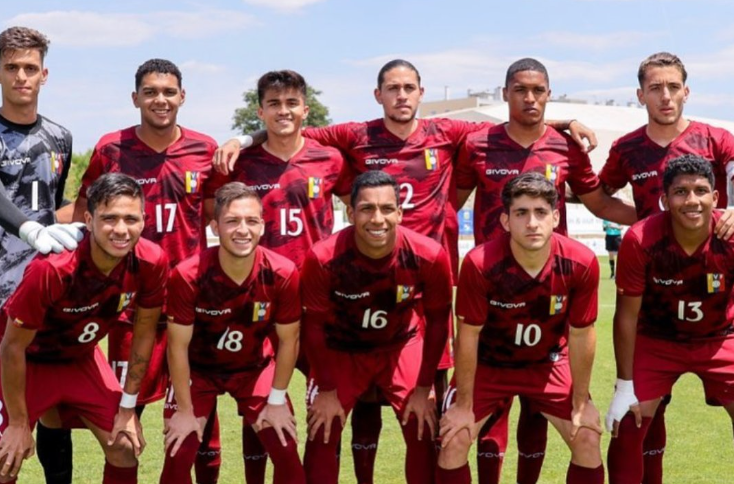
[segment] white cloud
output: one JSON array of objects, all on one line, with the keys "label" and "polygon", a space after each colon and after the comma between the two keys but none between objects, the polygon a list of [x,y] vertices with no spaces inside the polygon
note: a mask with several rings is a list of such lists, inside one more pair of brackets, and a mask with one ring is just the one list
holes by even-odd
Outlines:
[{"label": "white cloud", "polygon": [[58,11],[21,14],[5,21],[5,25],[26,25],[40,30],[50,37],[54,44],[73,46],[94,47],[121,47],[138,45],[160,35],[176,38],[199,38],[218,35],[223,31],[229,29],[240,29],[256,24],[254,17],[239,11],[211,10],[198,12],[161,11],[143,14],[101,13],[86,11]]},{"label": "white cloud", "polygon": [[585,51],[594,50],[594,51],[612,49],[642,45],[646,42],[661,37],[662,33],[652,32],[641,32],[625,31],[600,34],[583,34],[571,32],[557,32],[546,32],[534,37],[536,41],[565,48],[578,49]]},{"label": "white cloud", "polygon": [[324,0],[242,0],[247,4],[257,6],[270,8],[284,12],[292,12],[297,11],[309,5],[323,2]]},{"label": "white cloud", "polygon": [[187,75],[191,73],[202,74],[212,74],[224,72],[227,68],[223,65],[213,64],[202,62],[194,60],[189,60],[179,64],[180,69]]}]

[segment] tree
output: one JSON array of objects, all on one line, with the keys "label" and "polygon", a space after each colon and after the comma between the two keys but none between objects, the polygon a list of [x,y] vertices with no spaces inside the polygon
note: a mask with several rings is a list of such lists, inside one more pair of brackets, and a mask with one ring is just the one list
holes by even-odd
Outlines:
[{"label": "tree", "polygon": [[71,164],[65,186],[64,197],[69,200],[74,201],[77,197],[82,178],[89,164],[93,149],[89,149],[84,153],[73,153]]},{"label": "tree", "polygon": [[[252,89],[245,92],[243,96],[246,106],[235,110],[233,117],[233,122],[232,129],[236,129],[243,134],[249,133],[266,128],[257,115],[257,110],[259,106],[257,93],[256,89]],[[316,98],[323,93],[307,85],[306,106],[309,106],[309,114],[305,121],[304,126],[312,126],[316,127],[329,125],[331,121],[328,108]]]}]

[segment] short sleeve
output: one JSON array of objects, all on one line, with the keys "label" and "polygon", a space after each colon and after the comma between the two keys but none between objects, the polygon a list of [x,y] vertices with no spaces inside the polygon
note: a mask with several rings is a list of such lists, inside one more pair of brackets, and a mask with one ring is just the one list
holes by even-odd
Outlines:
[{"label": "short sleeve", "polygon": [[621,295],[634,297],[641,296],[645,290],[646,282],[646,268],[649,262],[648,258],[640,243],[638,236],[634,230],[628,230],[623,239],[621,244],[617,261],[617,272],[616,277],[617,293]]},{"label": "short sleeve", "polygon": [[323,145],[336,148],[344,152],[348,152],[351,148],[353,144],[353,138],[351,127],[354,123],[344,123],[323,127],[311,127],[307,128],[303,131],[303,135],[308,138],[314,140]]},{"label": "short sleeve", "polygon": [[155,246],[157,253],[155,261],[144,265],[144,269],[141,273],[141,288],[138,297],[137,306],[143,308],[152,308],[163,307],[165,301],[169,270],[169,264],[168,259],[163,251],[159,247]]},{"label": "short sleeve", "polygon": [[617,189],[623,188],[628,182],[621,163],[621,155],[614,144],[611,148],[607,160],[600,173],[599,177],[602,182],[608,186]]},{"label": "short sleeve", "polygon": [[305,259],[302,270],[301,281],[301,292],[302,304],[305,311],[316,313],[329,313],[332,304],[329,297],[329,288],[328,275],[326,270],[322,266],[313,250],[310,250]]},{"label": "short sleeve", "polygon": [[486,321],[488,312],[488,303],[486,293],[486,279],[482,274],[476,264],[475,259],[477,252],[471,251],[467,256],[462,264],[457,291],[456,306],[456,311],[457,317],[462,318],[466,324],[477,326],[484,325]]},{"label": "short sleeve", "polygon": [[423,306],[428,314],[434,309],[439,310],[451,305],[453,293],[451,265],[449,257],[445,249],[441,248],[432,264],[428,265],[424,270],[424,275],[425,279],[423,295]]},{"label": "short sleeve", "polygon": [[596,321],[598,314],[598,291],[600,272],[598,260],[593,256],[590,264],[579,276],[570,303],[568,314],[568,321],[571,326],[580,328],[589,326]]},{"label": "short sleeve", "polygon": [[100,154],[99,147],[96,147],[91,156],[89,164],[82,178],[79,190],[79,197],[87,198],[87,191],[93,182],[106,172],[103,156]]},{"label": "short sleeve", "polygon": [[18,287],[6,304],[6,312],[15,325],[23,329],[37,330],[42,327],[47,312],[54,302],[63,295],[63,283],[55,268],[43,258],[36,258],[28,266]]},{"label": "short sleeve", "polygon": [[569,185],[574,193],[578,195],[583,195],[594,191],[600,187],[600,180],[594,172],[589,158],[587,154],[582,152],[576,146],[572,146],[569,152],[569,157],[570,171],[568,181]]},{"label": "short sleeve", "polygon": [[291,271],[290,275],[282,280],[278,289],[278,304],[276,309],[275,320],[277,324],[288,324],[300,321],[302,312],[301,298],[300,293],[300,278],[298,272],[294,265]]},{"label": "short sleeve", "polygon": [[474,164],[474,160],[478,155],[476,148],[469,138],[462,144],[459,150],[458,159],[456,169],[456,180],[457,188],[461,190],[470,190],[475,188],[477,184],[477,176]]}]

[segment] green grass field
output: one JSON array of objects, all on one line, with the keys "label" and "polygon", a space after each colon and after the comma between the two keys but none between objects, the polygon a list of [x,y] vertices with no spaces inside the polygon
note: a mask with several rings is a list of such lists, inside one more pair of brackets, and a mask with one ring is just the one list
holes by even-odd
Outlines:
[{"label": "green grass field", "polygon": [[[723,409],[705,406],[701,384],[696,378],[686,374],[675,387],[672,403],[667,411],[668,441],[665,463],[665,481],[669,483],[726,484],[734,482],[734,463],[732,448],[732,426]],[[611,326],[614,307],[614,283],[609,280],[606,259],[602,259],[602,281],[600,291],[600,312],[597,324],[598,338],[596,362],[592,379],[592,394],[601,413],[605,414],[612,395],[612,386],[615,378]],[[391,410],[383,409],[384,422],[376,466],[375,481],[380,484],[403,483],[403,460],[404,448],[401,435]],[[223,443],[223,465],[220,480],[222,484],[243,482],[240,434],[240,422],[231,399],[223,396],[219,404]],[[141,458],[139,480],[140,484],[157,483],[162,465],[163,458],[162,435],[162,403],[158,402],[146,409],[143,419],[148,446]],[[74,431],[75,460],[74,482],[84,484],[101,482],[104,457],[96,442],[88,431]],[[541,479],[542,483],[565,483],[565,473],[570,454],[561,440],[551,428],[547,455]],[[305,379],[296,373],[290,387],[290,393],[296,407],[302,449],[305,436],[305,411],[303,403]],[[43,483],[43,476],[38,460],[34,457],[24,467],[20,483]],[[502,483],[507,484],[515,482],[516,447],[511,444],[506,455]],[[345,446],[341,472],[341,483],[355,483],[348,447]],[[607,433],[602,440],[602,450],[605,456],[609,437]],[[344,439],[349,443],[350,433],[348,424]]]}]

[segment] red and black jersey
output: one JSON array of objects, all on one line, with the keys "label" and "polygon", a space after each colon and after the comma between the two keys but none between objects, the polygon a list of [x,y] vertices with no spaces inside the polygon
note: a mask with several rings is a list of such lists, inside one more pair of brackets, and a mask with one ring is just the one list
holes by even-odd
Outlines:
[{"label": "red and black jersey", "polygon": [[262,367],[274,355],[268,337],[273,332],[275,324],[287,324],[299,322],[301,315],[298,272],[293,262],[263,247],[256,247],[252,272],[242,284],[238,284],[228,277],[221,267],[218,255],[219,247],[212,247],[180,263],[172,272],[170,280],[167,311],[169,323],[193,325],[193,335],[189,347],[189,361],[192,369],[202,372],[227,373],[239,372]]},{"label": "red and black jersey", "polygon": [[38,331],[26,352],[29,360],[49,362],[66,361],[90,355],[97,343],[106,336],[111,325],[118,321],[122,312],[133,307],[154,308],[163,306],[168,275],[168,258],[158,245],[141,238],[133,250],[107,275],[102,274],[91,259],[90,235],[86,235],[77,250],[36,257],[29,265],[20,284],[3,309],[0,325],[4,334],[8,320],[19,327]]},{"label": "red and black jersey", "polygon": [[582,195],[596,190],[601,184],[593,171],[589,158],[568,135],[547,125],[543,136],[526,149],[509,137],[504,124],[481,130],[469,135],[460,152],[457,170],[457,188],[467,190],[476,188],[474,212],[475,241],[478,245],[505,233],[499,221],[503,209],[501,194],[504,185],[510,180],[523,173],[533,171],[543,173],[547,179],[554,183],[559,194],[558,207],[562,216],[557,231],[563,235],[567,234],[565,207],[565,185],[567,181],[575,194]]},{"label": "red and black jersey", "polygon": [[726,130],[691,120],[685,131],[665,147],[659,145],[649,138],[646,132],[647,124],[615,141],[611,147],[608,159],[599,176],[603,183],[613,188],[619,189],[630,183],[639,220],[664,210],[662,204],[663,185],[662,176],[668,161],[686,154],[694,154],[709,160],[713,165],[719,197],[718,206],[724,209],[727,205],[727,185],[726,164],[734,159],[734,136]]},{"label": "red and black jersey", "polygon": [[102,174],[110,172],[120,172],[135,178],[142,187],[145,195],[145,222],[144,237],[160,245],[168,255],[172,267],[206,247],[205,226],[203,212],[203,199],[204,187],[211,174],[213,154],[218,145],[211,137],[181,127],[181,136],[175,143],[162,152],[156,152],[138,138],[134,126],[126,129],[108,134],[102,137],[94,149],[89,166],[83,177],[79,195],[85,198],[87,189]]},{"label": "red and black jersey", "polygon": [[[638,318],[638,332],[651,337],[670,340],[685,341],[723,337],[731,333],[734,319],[734,307],[732,303],[732,288],[734,284],[734,241],[723,241],[712,235],[692,254],[688,255],[681,247],[675,238],[669,212],[663,212],[649,217],[633,225],[624,236],[619,253],[616,282],[619,294],[635,297],[642,296],[642,304]],[[711,230],[721,214],[714,212],[711,224]]]},{"label": "red and black jersey", "polygon": [[379,260],[368,258],[359,251],[356,245],[354,227],[349,227],[314,246],[308,254],[302,272],[302,290],[303,306],[310,319],[322,322],[328,348],[350,352],[387,351],[402,347],[414,337],[418,331],[425,331],[424,314],[430,317],[432,311],[438,312],[450,306],[452,294],[450,261],[444,249],[437,242],[403,227],[397,227],[396,246],[391,254]]},{"label": "red and black jersey", "polygon": [[382,170],[394,177],[400,186],[401,203],[404,211],[402,225],[442,244],[451,256],[454,272],[458,269],[458,223],[456,219],[457,204],[453,176],[454,164],[459,147],[468,134],[490,124],[479,124],[441,118],[419,119],[417,129],[404,141],[386,129],[383,118],[361,123],[347,123],[318,129],[308,128],[303,134],[323,144],[339,148],[345,155],[351,174],[345,178],[345,188],[350,187],[355,177],[369,170]]},{"label": "red and black jersey", "polygon": [[206,188],[205,198],[213,198],[217,189],[230,181],[240,181],[256,190],[263,201],[263,217],[265,221],[265,231],[260,240],[260,244],[288,258],[301,268],[307,251],[314,243],[331,235],[334,223],[332,197],[334,193],[339,196],[348,194],[348,187],[343,191],[336,191],[343,171],[344,164],[342,156],[336,148],[323,146],[311,139],[306,139],[303,148],[287,162],[269,153],[261,146],[243,150],[230,175],[215,174]]},{"label": "red and black jersey", "polygon": [[518,264],[510,249],[510,234],[505,234],[471,250],[463,261],[457,293],[456,312],[465,324],[482,326],[478,351],[478,362],[490,366],[515,367],[554,362],[566,357],[569,327],[585,327],[594,323],[597,317],[598,305],[599,265],[594,253],[582,244],[559,234],[553,234],[550,241],[551,253],[546,265],[536,277],[532,277]]}]

